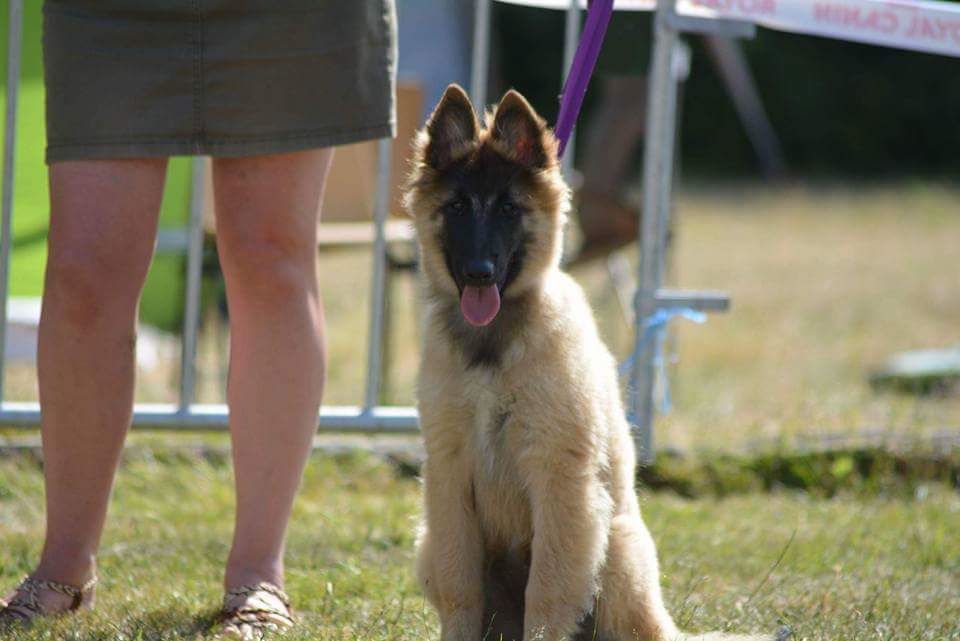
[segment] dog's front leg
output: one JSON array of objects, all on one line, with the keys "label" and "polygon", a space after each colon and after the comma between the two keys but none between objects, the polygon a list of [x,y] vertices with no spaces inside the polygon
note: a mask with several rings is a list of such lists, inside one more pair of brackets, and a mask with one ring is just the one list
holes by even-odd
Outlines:
[{"label": "dog's front leg", "polygon": [[555,459],[532,475],[529,486],[534,524],[530,573],[525,595],[524,641],[562,641],[570,638],[576,633],[580,621],[592,608],[598,585],[598,575],[605,555],[612,505],[609,495],[596,478],[578,472],[573,460],[570,467]]},{"label": "dog's front leg", "polygon": [[483,615],[483,550],[480,529],[474,504],[472,484],[469,467],[457,456],[433,456],[429,455],[424,468],[426,522],[420,541],[419,575],[425,594],[437,609],[441,623],[441,641],[480,641]]}]

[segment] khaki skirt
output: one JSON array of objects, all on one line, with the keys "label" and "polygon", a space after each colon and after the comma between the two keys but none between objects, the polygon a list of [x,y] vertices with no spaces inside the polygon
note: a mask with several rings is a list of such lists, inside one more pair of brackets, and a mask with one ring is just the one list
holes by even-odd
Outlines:
[{"label": "khaki skirt", "polygon": [[46,91],[47,161],[187,155],[238,156],[278,153],[350,143],[393,135],[396,52],[395,13],[392,0],[45,0],[43,45]]}]

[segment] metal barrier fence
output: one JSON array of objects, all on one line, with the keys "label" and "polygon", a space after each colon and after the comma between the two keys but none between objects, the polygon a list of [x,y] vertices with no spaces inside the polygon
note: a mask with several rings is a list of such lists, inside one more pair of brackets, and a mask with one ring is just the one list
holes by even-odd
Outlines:
[{"label": "metal barrier fence", "polygon": [[[381,386],[387,263],[385,225],[389,211],[390,141],[382,140],[378,145],[376,193],[373,211],[374,235],[369,309],[368,348],[363,403],[359,406],[323,406],[319,416],[319,430],[326,432],[395,433],[415,432],[418,428],[415,407],[378,406]],[[196,371],[203,241],[202,214],[204,208],[203,161],[194,158],[186,250],[186,278],[179,392],[177,404],[135,404],[133,418],[133,428],[187,430],[221,430],[228,426],[228,408],[222,404],[199,404],[195,402]],[[3,375],[6,363],[4,349],[7,324],[7,286],[9,280],[13,198],[14,157],[23,19],[23,0],[8,0],[9,21],[2,187],[2,220],[0,224],[0,427],[35,428],[40,424],[40,408],[36,402],[14,402],[4,400]],[[489,63],[489,44],[491,0],[480,0],[476,3],[471,94],[476,105],[484,105]],[[576,46],[580,16],[579,7],[571,1],[566,27],[564,69],[568,66]],[[564,168],[569,171],[572,154],[567,154]]]},{"label": "metal barrier fence", "polygon": [[[373,215],[375,229],[368,338],[367,373],[362,407],[324,406],[319,417],[319,428],[324,431],[347,432],[413,432],[418,429],[415,408],[378,406],[384,328],[386,251],[385,226],[389,205],[390,141],[382,139],[378,146],[376,192]],[[175,404],[135,404],[132,427],[186,430],[224,430],[228,424],[227,406],[220,404],[195,404],[197,342],[199,323],[203,238],[202,215],[204,207],[203,160],[194,158],[186,251],[186,278],[179,392],[179,401]],[[8,0],[9,15],[2,187],[2,220],[0,224],[0,399],[5,399],[3,383],[7,320],[7,287],[9,279],[13,197],[14,157],[23,18],[23,0]],[[40,424],[40,408],[36,402],[13,402],[2,400],[0,404],[0,426],[35,428]]]},{"label": "metal barrier fence", "polygon": [[[649,461],[653,451],[653,393],[657,342],[663,326],[650,324],[657,312],[680,308],[723,312],[730,300],[719,292],[672,291],[662,288],[672,192],[678,83],[682,80],[689,52],[680,39],[681,33],[711,34],[726,37],[752,37],[758,23],[766,27],[956,56],[960,56],[960,6],[935,1],[890,3],[879,0],[836,0],[832,3],[811,3],[804,0],[785,0],[781,3],[734,3],[715,0],[618,0],[616,7],[655,11],[652,60],[650,69],[643,182],[643,212],[639,245],[641,259],[634,302],[635,352],[629,379],[627,407],[636,429],[639,457]],[[373,248],[366,380],[362,406],[321,408],[319,430],[331,432],[415,432],[418,426],[415,408],[378,406],[383,345],[387,261],[385,228],[389,204],[390,143],[386,140],[379,142],[374,212],[375,238]],[[228,422],[227,406],[195,404],[196,359],[202,250],[203,170],[200,159],[194,161],[190,208],[179,402],[175,404],[136,404],[132,425],[137,428],[194,429],[225,429]],[[40,424],[39,404],[3,401],[7,295],[10,261],[14,158],[22,32],[23,0],[8,0],[9,20],[0,236],[0,425],[33,428]],[[477,106],[486,104],[491,6],[493,0],[476,0],[471,97]],[[566,8],[563,72],[569,68],[579,35],[580,11],[586,0],[499,0],[533,6]],[[569,176],[574,153],[564,155],[563,171]]]}]

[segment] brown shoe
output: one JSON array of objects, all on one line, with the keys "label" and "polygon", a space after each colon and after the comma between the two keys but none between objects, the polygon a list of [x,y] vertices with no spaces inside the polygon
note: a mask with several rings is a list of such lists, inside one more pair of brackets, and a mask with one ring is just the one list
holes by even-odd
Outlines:
[{"label": "brown shoe", "polygon": [[[48,580],[40,580],[28,576],[19,584],[7,602],[0,600],[0,629],[15,625],[26,625],[38,617],[58,615],[92,607],[94,599],[94,590],[97,580],[96,575],[82,586],[75,586]],[[42,601],[43,592],[55,592],[70,598],[70,604],[64,609],[52,609]]]}]

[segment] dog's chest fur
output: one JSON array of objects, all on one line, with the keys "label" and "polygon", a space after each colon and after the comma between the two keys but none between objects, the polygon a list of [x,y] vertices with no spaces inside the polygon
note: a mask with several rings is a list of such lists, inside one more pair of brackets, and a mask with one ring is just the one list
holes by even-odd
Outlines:
[{"label": "dog's chest fur", "polygon": [[462,317],[456,299],[434,298],[429,309],[428,326],[434,332],[436,342],[428,351],[432,368],[423,370],[427,377],[421,396],[422,411],[429,412],[433,404],[451,408],[465,420],[455,428],[465,455],[464,464],[470,467],[474,501],[489,551],[493,553],[521,553],[528,548],[533,535],[530,501],[527,491],[528,481],[537,470],[526,469],[529,451],[536,448],[540,437],[536,425],[543,408],[530,395],[531,386],[542,388],[542,380],[555,377],[545,369],[557,364],[548,354],[555,349],[542,321],[544,311],[542,294],[517,296],[505,301],[495,322],[486,328],[469,328]]},{"label": "dog's chest fur", "polygon": [[474,368],[464,373],[465,397],[471,399],[473,421],[466,435],[468,448],[473,451],[473,472],[474,500],[488,546],[502,551],[519,550],[528,546],[532,535],[531,514],[529,500],[523,489],[523,472],[518,459],[527,443],[522,408],[518,403],[515,394],[501,385],[496,372],[490,368]]}]

